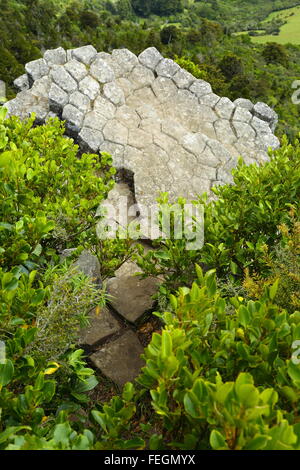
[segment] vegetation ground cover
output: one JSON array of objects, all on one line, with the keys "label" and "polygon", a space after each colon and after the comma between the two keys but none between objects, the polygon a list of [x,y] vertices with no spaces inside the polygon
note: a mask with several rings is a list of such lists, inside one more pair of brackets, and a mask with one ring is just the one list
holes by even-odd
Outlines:
[{"label": "vegetation ground cover", "polygon": [[[58,254],[64,247],[95,248],[95,208],[112,186],[113,171],[109,156],[84,155],[77,160],[77,148],[71,140],[63,137],[63,127],[56,119],[41,127],[32,127],[33,119],[23,123],[14,117],[5,121],[1,110],[0,144],[1,248],[0,337],[6,346],[6,360],[0,366],[0,449],[233,449],[300,449],[299,407],[300,373],[294,342],[300,340],[300,268],[299,264],[300,244],[300,143],[296,140],[293,145],[283,140],[282,147],[271,156],[271,161],[260,167],[240,164],[234,175],[235,184],[214,188],[219,200],[207,203],[205,194],[195,204],[205,204],[205,223],[206,241],[203,249],[192,252],[185,249],[186,239],[157,240],[156,251],[134,254],[146,275],[165,276],[157,294],[158,308],[155,314],[162,321],[162,331],[154,333],[144,353],[145,365],[135,383],[128,383],[107,402],[99,400],[99,394],[92,392],[99,383],[93,372],[86,364],[83,351],[76,349],[76,333],[92,305],[104,306],[105,296],[95,290],[88,279],[75,272],[71,264],[61,264]],[[121,240],[110,240],[104,248],[108,264],[100,257],[103,268],[114,270],[131,249]],[[111,395],[111,386],[102,385],[102,397]],[[165,205],[168,200],[165,193],[159,201]],[[71,229],[64,233],[66,223]]]},{"label": "vegetation ground cover", "polygon": [[[280,28],[279,34],[273,35],[261,35],[261,30],[259,36],[253,36],[252,40],[256,43],[265,43],[269,41],[274,42],[281,44],[285,44],[289,43],[299,45],[300,43],[300,7],[295,7],[290,9],[289,9],[278,12],[271,13],[265,21],[266,22],[273,20],[279,19],[285,22]],[[260,23],[263,27],[264,22]]]}]

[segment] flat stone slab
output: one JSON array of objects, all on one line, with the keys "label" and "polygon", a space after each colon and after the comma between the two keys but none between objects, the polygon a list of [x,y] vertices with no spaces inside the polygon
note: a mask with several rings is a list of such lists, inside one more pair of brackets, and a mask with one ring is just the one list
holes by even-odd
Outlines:
[{"label": "flat stone slab", "polygon": [[93,365],[97,368],[106,376],[118,385],[123,386],[126,382],[134,380],[138,375],[142,366],[144,366],[144,362],[140,357],[144,350],[137,336],[133,331],[129,330],[115,340],[108,343],[103,346],[96,352],[89,357]]},{"label": "flat stone slab", "polygon": [[121,328],[119,323],[113,316],[109,310],[105,307],[98,311],[97,309],[93,309],[89,316],[90,325],[87,327],[81,330],[79,339],[78,343],[82,345],[86,345],[90,347],[96,346],[100,342],[105,340],[114,334],[118,332]]},{"label": "flat stone slab", "polygon": [[277,114],[264,103],[252,103],[248,100],[238,99],[233,102],[214,93],[209,83],[195,78],[170,59],[165,58],[153,47],[148,48],[137,57],[126,49],[115,50],[110,54],[96,51],[94,47],[89,45],[66,51],[61,48],[46,51],[43,58],[26,64],[27,79],[23,76],[16,80],[16,85],[22,90],[15,99],[5,103],[9,115],[17,114],[23,118],[35,111],[39,123],[55,113],[66,120],[66,127],[70,135],[77,140],[83,151],[112,153],[114,165],[117,169],[130,171],[133,175],[135,199],[141,211],[156,206],[156,200],[160,192],[169,192],[170,202],[184,196],[189,201],[205,191],[210,195],[212,185],[232,182],[231,169],[236,165],[240,154],[247,164],[265,162],[268,158],[268,147],[277,148],[280,142],[273,133],[277,123]]},{"label": "flat stone slab", "polygon": [[157,279],[149,277],[144,279],[133,274],[140,271],[139,267],[134,262],[126,262],[115,274],[116,276],[108,280],[107,285],[107,293],[111,296],[110,301],[111,306],[123,317],[128,321],[133,323],[138,321],[147,311],[151,310],[153,303],[152,296],[156,293],[159,283]]}]

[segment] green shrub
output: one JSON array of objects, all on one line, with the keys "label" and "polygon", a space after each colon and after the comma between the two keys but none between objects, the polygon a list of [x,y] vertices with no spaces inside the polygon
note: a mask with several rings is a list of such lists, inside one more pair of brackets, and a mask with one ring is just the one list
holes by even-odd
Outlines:
[{"label": "green shrub", "polygon": [[[300,310],[300,221],[293,223],[291,230],[285,225],[280,226],[280,230],[283,236],[282,241],[273,249],[271,253],[266,253],[265,258],[266,264],[269,266],[270,272],[267,278],[264,278],[255,273],[249,275],[248,271],[243,284],[250,297],[256,299],[261,296],[265,286],[278,281],[278,290],[275,298],[276,304],[284,308],[292,314],[295,309]],[[294,219],[293,211],[291,211],[291,218]]]},{"label": "green shrub", "polygon": [[290,314],[273,304],[276,293],[276,284],[266,289],[263,297],[255,302],[235,297],[226,302],[218,293],[214,271],[203,274],[201,268],[197,267],[198,279],[191,288],[180,288],[176,296],[171,296],[172,310],[160,315],[165,325],[161,335],[155,333],[150,344],[145,350],[146,365],[137,381],[150,392],[152,407],[156,414],[154,418],[149,417],[153,429],[160,429],[162,434],[150,437],[150,448],[221,449],[273,449],[298,448],[300,435],[297,417],[300,389],[300,368],[291,361],[293,341],[300,339],[300,311]]},{"label": "green shrub", "polygon": [[[138,260],[146,275],[165,276],[159,293],[166,308],[156,314],[163,323],[162,331],[154,333],[144,353],[145,364],[137,380],[137,385],[126,384],[121,395],[114,396],[109,403],[94,403],[87,394],[98,384],[93,371],[86,366],[83,350],[74,350],[73,342],[81,322],[92,305],[102,299],[85,277],[75,274],[71,266],[56,267],[59,249],[76,247],[75,255],[85,247],[96,253],[107,276],[132,253],[130,243],[121,240],[97,242],[96,226],[98,219],[97,208],[113,184],[109,156],[83,155],[82,160],[77,158],[77,148],[71,140],[64,137],[61,125],[56,121],[38,128],[32,128],[33,119],[24,124],[14,118],[6,121],[2,110],[0,124],[0,215],[0,339],[6,343],[6,358],[0,365],[0,449],[209,449],[256,450],[300,449],[299,402],[300,388],[299,343],[300,339],[299,284],[299,236],[300,144],[288,145],[286,141],[264,166],[246,166],[241,163],[234,172],[235,184],[215,188],[217,199],[208,203],[206,196],[201,196],[195,205],[204,205],[205,244],[200,250],[186,250],[190,238],[158,240],[156,249]],[[168,197],[165,193],[161,198],[160,223],[169,209]],[[172,226],[177,223],[185,202],[182,198],[172,220]]]},{"label": "green shrub", "polygon": [[[75,272],[73,268],[54,266],[59,258],[57,249],[66,248],[69,242],[76,246],[82,241],[94,240],[97,221],[95,217],[97,207],[112,186],[112,170],[109,166],[110,158],[107,154],[100,163],[97,155],[84,155],[81,160],[77,157],[78,149],[71,139],[64,138],[64,128],[57,120],[37,128],[32,127],[34,116],[27,122],[22,122],[15,118],[5,120],[5,109],[0,111],[0,274],[0,340],[5,343],[6,359],[0,365],[0,407],[1,411],[0,434],[0,448],[5,447],[8,439],[20,430],[30,432],[29,440],[16,437],[15,447],[29,448],[41,444],[45,435],[66,420],[66,415],[81,408],[81,403],[87,400],[87,392],[98,384],[92,370],[86,367],[82,350],[74,350],[76,334],[85,315],[93,306],[101,301],[101,291],[96,291],[90,280]],[[57,234],[64,228],[66,237],[58,241]],[[64,419],[58,412],[64,402]],[[47,379],[55,373],[55,379]],[[54,416],[59,415],[57,424]]]},{"label": "green shrub", "polygon": [[95,286],[91,280],[81,273],[79,273],[75,267],[68,268],[66,266],[50,268],[43,274],[43,280],[49,287],[48,298],[46,304],[42,304],[37,310],[35,317],[35,324],[37,331],[34,339],[28,349],[31,355],[37,359],[43,359],[49,361],[58,360],[69,349],[75,345],[81,327],[85,326],[88,322],[88,313],[97,305],[103,304],[105,299],[101,299],[101,291]]}]

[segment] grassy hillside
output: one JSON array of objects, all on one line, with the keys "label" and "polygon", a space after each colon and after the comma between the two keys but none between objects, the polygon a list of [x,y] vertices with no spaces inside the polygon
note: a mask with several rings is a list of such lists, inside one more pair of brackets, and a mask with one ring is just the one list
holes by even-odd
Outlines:
[{"label": "grassy hillside", "polygon": [[[300,45],[300,6],[296,7],[280,11],[281,12],[274,12],[269,15],[265,21],[267,24],[279,20],[285,23],[279,27],[279,33],[271,35],[261,35],[253,37],[253,41],[257,43],[263,43],[271,41],[281,44],[286,44],[288,43]],[[263,21],[262,26],[265,25]]]},{"label": "grassy hillside", "polygon": [[[184,25],[191,24],[196,21],[198,16],[217,21],[224,25],[232,31],[245,30],[252,30],[256,29],[258,24],[266,19],[272,13],[296,6],[300,4],[300,0],[267,0],[262,2],[261,0],[210,0],[204,1],[198,0],[182,0],[182,11],[174,11],[172,14],[172,19]],[[132,3],[144,4],[143,0],[133,0]],[[134,11],[139,14],[139,8]],[[118,5],[117,0],[113,4]],[[151,13],[146,14],[148,17]]]}]

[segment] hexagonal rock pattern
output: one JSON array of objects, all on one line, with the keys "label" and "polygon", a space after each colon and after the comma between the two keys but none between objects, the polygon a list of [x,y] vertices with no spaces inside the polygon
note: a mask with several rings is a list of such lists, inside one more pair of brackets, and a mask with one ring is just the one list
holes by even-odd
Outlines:
[{"label": "hexagonal rock pattern", "polygon": [[277,114],[265,103],[257,103],[241,98],[231,102],[227,97],[220,97],[213,93],[209,83],[195,78],[171,60],[163,57],[155,48],[151,47],[142,52],[138,57],[126,49],[113,50],[111,54],[102,52],[98,53],[92,45],[66,51],[61,48],[46,51],[43,58],[31,62],[25,65],[26,74],[16,79],[15,84],[21,91],[14,100],[6,103],[9,113],[24,117],[35,111],[38,122],[43,122],[49,116],[57,115],[66,120],[66,126],[70,134],[77,139],[83,151],[109,152],[113,155],[115,167],[133,172],[136,203],[149,207],[154,203],[159,192],[168,191],[172,201],[181,195],[191,200],[204,191],[210,192],[212,185],[232,182],[231,169],[236,165],[238,156],[242,155],[247,164],[263,162],[268,159],[268,147],[277,148],[280,143],[273,133],[277,123]]},{"label": "hexagonal rock pattern", "polygon": [[143,348],[136,334],[132,330],[127,330],[124,334],[116,339],[104,345],[89,357],[93,365],[98,368],[108,377],[113,381],[120,386],[123,386],[127,381],[131,381],[139,375],[140,369],[144,366],[144,362],[140,357],[143,352]]},{"label": "hexagonal rock pattern", "polygon": [[153,303],[152,296],[156,293],[159,282],[157,279],[149,277],[144,279],[142,279],[134,274],[140,272],[140,268],[133,262],[127,261],[117,270],[114,277],[108,280],[107,285],[107,293],[111,296],[110,301],[111,306],[126,320],[133,323],[138,321],[147,311],[151,310]]}]

